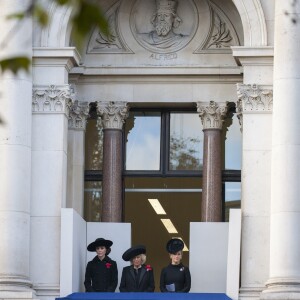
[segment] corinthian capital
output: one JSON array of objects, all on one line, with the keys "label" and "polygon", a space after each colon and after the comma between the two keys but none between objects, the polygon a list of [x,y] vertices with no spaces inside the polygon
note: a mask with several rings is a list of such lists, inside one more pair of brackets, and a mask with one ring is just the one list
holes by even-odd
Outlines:
[{"label": "corinthian capital", "polygon": [[221,130],[222,128],[223,122],[225,117],[227,113],[227,102],[223,103],[217,103],[213,101],[211,101],[208,103],[197,102],[197,110],[201,119],[203,125],[203,129],[217,129]]},{"label": "corinthian capital", "polygon": [[71,107],[70,111],[70,115],[68,125],[69,125],[69,129],[80,129],[85,131],[87,118],[89,114],[89,103],[87,102],[79,102],[77,99]]},{"label": "corinthian capital", "polygon": [[97,108],[100,115],[101,115],[103,127],[105,129],[122,129],[124,123],[129,114],[129,108],[126,102],[113,102],[109,101],[111,102],[100,102],[96,103],[98,104]]},{"label": "corinthian capital", "polygon": [[264,85],[259,86],[255,84],[251,85],[237,84],[237,92],[238,98],[241,103],[240,105],[242,113],[271,113],[273,104],[273,92],[271,86],[262,86]]},{"label": "corinthian capital", "polygon": [[34,86],[33,92],[32,109],[33,113],[61,114],[65,114],[69,117],[70,108],[72,104],[73,96],[74,96],[71,89],[69,85],[57,86],[51,85],[47,87],[43,86]]}]

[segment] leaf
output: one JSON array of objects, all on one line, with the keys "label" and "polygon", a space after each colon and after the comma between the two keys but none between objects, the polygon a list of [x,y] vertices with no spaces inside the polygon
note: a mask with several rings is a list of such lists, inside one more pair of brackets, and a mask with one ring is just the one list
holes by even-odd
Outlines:
[{"label": "leaf", "polygon": [[99,5],[92,3],[87,0],[81,0],[78,4],[78,9],[72,20],[74,27],[74,38],[76,42],[80,44],[84,38],[90,33],[92,29],[97,28],[106,36],[110,36],[109,35],[108,23],[104,15],[99,6]]},{"label": "leaf", "polygon": [[19,57],[13,57],[6,59],[0,60],[0,67],[2,71],[3,72],[7,70],[9,70],[13,72],[15,74],[17,74],[19,70],[25,70],[27,73],[29,70],[29,68],[31,64],[31,60],[27,57],[23,57],[21,56]]},{"label": "leaf", "polygon": [[34,8],[33,13],[33,17],[37,20],[40,25],[44,27],[48,24],[49,18],[47,11],[46,11],[39,5],[35,5]]},{"label": "leaf", "polygon": [[25,16],[25,12],[18,12],[20,13],[15,13],[11,14],[6,17],[8,19],[18,19],[20,20],[24,18]]}]

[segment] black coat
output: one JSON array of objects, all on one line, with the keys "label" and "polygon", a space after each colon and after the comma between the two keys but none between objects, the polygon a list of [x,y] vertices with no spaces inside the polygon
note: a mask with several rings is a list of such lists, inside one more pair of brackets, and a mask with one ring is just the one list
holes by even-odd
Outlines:
[{"label": "black coat", "polygon": [[153,270],[151,269],[153,268],[148,265],[142,265],[139,272],[138,279],[136,282],[136,277],[134,271],[134,267],[132,266],[124,267],[123,269],[120,286],[119,288],[121,293],[122,292],[153,292],[155,288]]},{"label": "black coat", "polygon": [[118,280],[118,274],[117,265],[115,261],[110,259],[107,255],[102,261],[95,255],[94,259],[87,264],[84,284],[87,292],[114,292],[117,286]]},{"label": "black coat", "polygon": [[166,267],[162,269],[160,279],[160,288],[161,292],[168,292],[166,285],[174,284],[175,286],[175,292],[181,292],[186,293],[190,291],[191,285],[191,277],[190,273],[189,268],[180,263],[179,265],[174,265],[170,264]]}]

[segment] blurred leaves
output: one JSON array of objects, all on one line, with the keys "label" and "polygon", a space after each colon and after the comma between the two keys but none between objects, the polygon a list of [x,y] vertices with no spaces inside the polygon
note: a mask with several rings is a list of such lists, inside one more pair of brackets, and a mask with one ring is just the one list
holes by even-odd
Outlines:
[{"label": "blurred leaves", "polygon": [[[75,44],[79,47],[81,47],[85,37],[95,28],[102,32],[102,35],[109,36],[108,24],[104,14],[99,5],[98,1],[90,0],[53,0],[58,6],[67,6],[72,7],[73,15],[72,13],[71,22],[73,26],[73,33],[72,37]],[[38,22],[41,27],[45,27],[49,22],[49,16],[47,10],[36,1],[38,0],[31,0],[30,4],[25,11],[15,13],[7,16],[7,19],[16,19],[17,23],[15,27],[15,31],[22,27],[21,22],[26,18],[32,18]],[[11,57],[0,60],[0,67],[2,72],[9,70],[16,74],[20,70],[24,70],[29,71],[31,63],[31,57],[23,57]],[[1,43],[1,49],[5,48],[6,43],[9,43],[9,35],[8,33]]]},{"label": "blurred leaves", "polygon": [[27,57],[23,57],[19,56],[21,57],[13,57],[1,60],[0,61],[0,68],[2,72],[6,72],[4,71],[8,70],[12,71],[15,74],[17,74],[19,70],[24,70],[28,72],[31,64],[31,59]]}]

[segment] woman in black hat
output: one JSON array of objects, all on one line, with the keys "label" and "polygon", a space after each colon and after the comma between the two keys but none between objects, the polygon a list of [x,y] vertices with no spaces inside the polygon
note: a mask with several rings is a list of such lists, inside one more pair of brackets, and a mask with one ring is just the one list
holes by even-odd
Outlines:
[{"label": "woman in black hat", "polygon": [[160,288],[161,292],[178,292],[187,293],[190,291],[191,283],[191,277],[190,273],[189,268],[185,266],[181,263],[184,245],[181,239],[172,239],[167,242],[166,248],[170,256],[171,262],[168,266],[162,269],[160,279]]},{"label": "woman in black hat", "polygon": [[87,292],[114,292],[117,286],[118,280],[118,273],[117,266],[116,262],[108,257],[109,252],[110,253],[113,242],[102,238],[98,238],[93,242],[88,245],[87,250],[93,252],[95,251],[97,254],[94,259],[88,262],[86,269],[85,278],[84,284]]},{"label": "woman in black hat", "polygon": [[125,251],[122,257],[124,261],[130,261],[131,265],[123,268],[120,286],[120,292],[153,292],[155,288],[153,270],[150,265],[145,265],[146,259],[146,249],[144,245],[140,245],[129,248],[127,251]]}]

